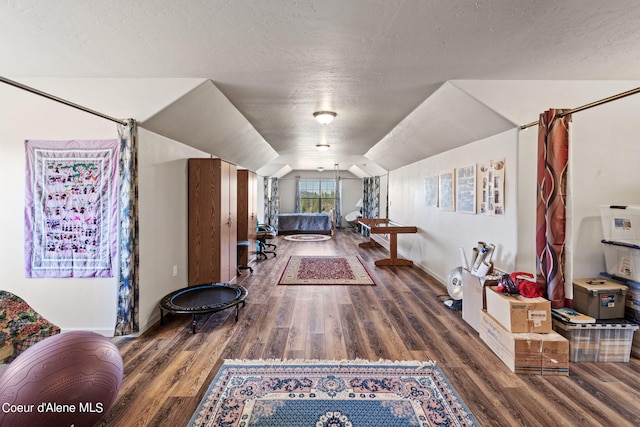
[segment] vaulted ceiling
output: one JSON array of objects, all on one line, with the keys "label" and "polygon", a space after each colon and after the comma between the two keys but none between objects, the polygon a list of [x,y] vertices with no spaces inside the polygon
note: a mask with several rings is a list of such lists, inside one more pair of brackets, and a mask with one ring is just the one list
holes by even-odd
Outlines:
[{"label": "vaulted ceiling", "polygon": [[[282,169],[355,168],[366,174],[379,173],[516,126],[449,81],[459,80],[637,80],[640,66],[640,3],[626,0],[539,0],[427,0],[323,0],[162,0],[136,1],[13,0],[0,3],[0,76],[17,79],[22,77],[201,78],[204,82],[171,105],[161,107],[154,117],[140,118],[142,125],[213,154],[270,175]],[[338,113],[333,123],[323,126],[314,121],[313,111],[330,110]],[[323,142],[332,147],[324,153],[315,150],[315,144]],[[455,117],[472,117],[456,127]],[[220,109],[235,113],[219,115]]]}]

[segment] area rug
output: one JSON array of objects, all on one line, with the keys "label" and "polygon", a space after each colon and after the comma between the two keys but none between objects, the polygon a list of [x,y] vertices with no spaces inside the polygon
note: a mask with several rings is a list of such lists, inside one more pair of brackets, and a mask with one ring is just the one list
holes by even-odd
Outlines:
[{"label": "area rug", "polygon": [[188,427],[227,426],[231,427],[242,426],[280,427],[285,426],[352,427],[449,426],[477,426],[475,419],[441,371],[433,362],[406,361],[402,362],[383,361],[373,362],[359,360],[345,361],[324,361],[304,360],[232,361],[226,360],[222,366],[189,422]]},{"label": "area rug", "polygon": [[357,256],[291,256],[282,274],[278,283],[280,285],[376,285],[360,260]]},{"label": "area rug", "polygon": [[330,240],[331,236],[327,235],[311,234],[297,234],[295,235],[288,235],[284,236],[285,241],[286,240],[300,242],[314,242]]}]

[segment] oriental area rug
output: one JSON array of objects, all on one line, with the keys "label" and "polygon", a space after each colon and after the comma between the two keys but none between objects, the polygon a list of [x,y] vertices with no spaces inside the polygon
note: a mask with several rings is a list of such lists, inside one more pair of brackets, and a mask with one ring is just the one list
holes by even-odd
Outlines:
[{"label": "oriental area rug", "polygon": [[237,427],[259,426],[266,427],[299,426],[334,427],[393,427],[416,426],[477,426],[475,419],[441,371],[433,362],[406,361],[402,362],[383,361],[373,362],[360,360],[344,361],[326,361],[302,360],[232,361],[227,360],[222,366],[189,422],[188,427],[222,426]]},{"label": "oriental area rug", "polygon": [[280,285],[375,285],[375,283],[360,260],[357,256],[291,256],[282,274],[278,283]]}]

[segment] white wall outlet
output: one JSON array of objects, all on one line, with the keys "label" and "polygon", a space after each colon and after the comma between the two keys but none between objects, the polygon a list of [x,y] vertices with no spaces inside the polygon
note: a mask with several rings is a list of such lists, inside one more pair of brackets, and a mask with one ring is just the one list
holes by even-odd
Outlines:
[{"label": "white wall outlet", "polygon": [[173,267],[173,275],[174,277],[177,276],[178,272],[178,267],[179,266],[175,265]]}]

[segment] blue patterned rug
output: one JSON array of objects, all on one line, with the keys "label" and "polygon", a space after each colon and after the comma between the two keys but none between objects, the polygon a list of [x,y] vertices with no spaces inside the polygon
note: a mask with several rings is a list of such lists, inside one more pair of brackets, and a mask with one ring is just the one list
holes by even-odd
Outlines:
[{"label": "blue patterned rug", "polygon": [[430,362],[350,361],[246,361],[225,361],[189,422],[188,427],[218,426],[241,427],[257,426],[268,427],[289,427],[298,426],[321,427],[477,426],[474,418],[439,368]]}]

